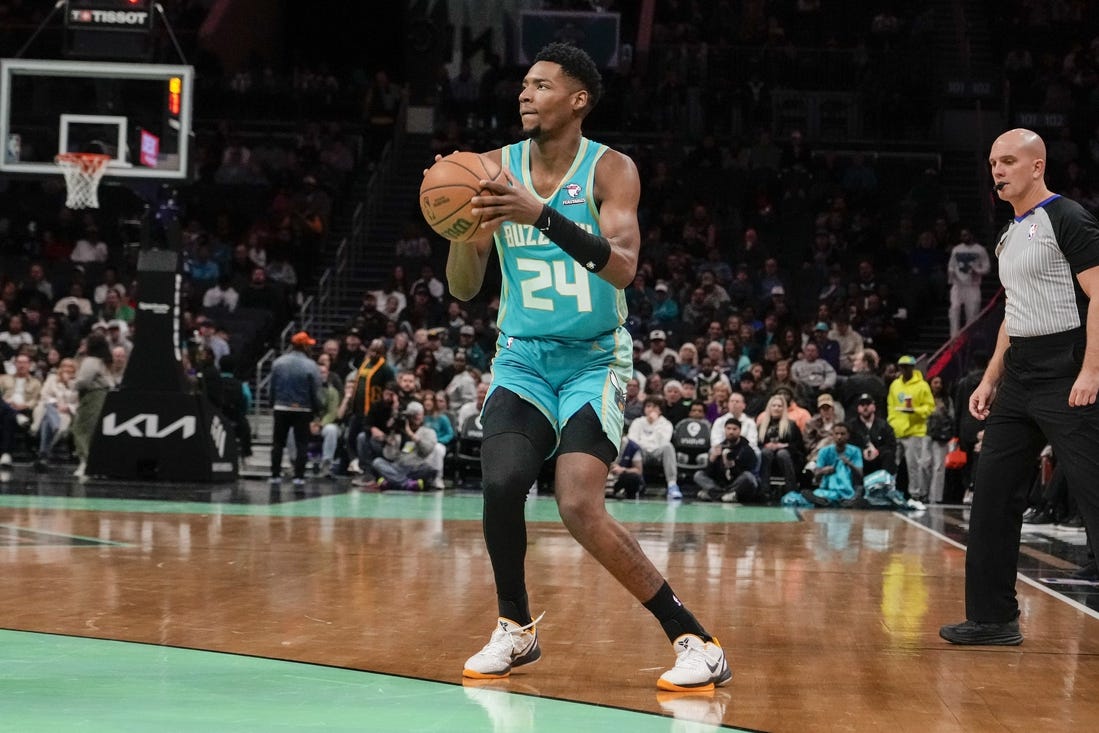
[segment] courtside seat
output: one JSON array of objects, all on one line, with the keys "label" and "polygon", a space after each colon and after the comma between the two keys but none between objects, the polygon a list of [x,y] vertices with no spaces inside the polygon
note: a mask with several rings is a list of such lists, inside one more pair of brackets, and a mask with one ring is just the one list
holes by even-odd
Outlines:
[{"label": "courtside seat", "polygon": [[454,442],[454,470],[455,484],[460,485],[467,481],[471,475],[479,478],[481,467],[481,448],[483,436],[483,428],[480,414],[475,414],[468,417],[459,429]]},{"label": "courtside seat", "polygon": [[711,426],[708,420],[703,419],[685,418],[675,425],[672,438],[672,444],[676,452],[679,483],[691,482],[696,471],[706,467],[710,445],[710,436]]}]

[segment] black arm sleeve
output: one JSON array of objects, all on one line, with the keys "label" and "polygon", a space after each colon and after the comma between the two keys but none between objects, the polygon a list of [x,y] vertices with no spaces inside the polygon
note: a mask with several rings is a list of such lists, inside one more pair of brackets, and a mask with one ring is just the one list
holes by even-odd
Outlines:
[{"label": "black arm sleeve", "polygon": [[610,258],[611,250],[609,241],[604,237],[589,233],[545,204],[539,218],[534,225],[563,250],[591,272],[598,273],[605,267]]}]

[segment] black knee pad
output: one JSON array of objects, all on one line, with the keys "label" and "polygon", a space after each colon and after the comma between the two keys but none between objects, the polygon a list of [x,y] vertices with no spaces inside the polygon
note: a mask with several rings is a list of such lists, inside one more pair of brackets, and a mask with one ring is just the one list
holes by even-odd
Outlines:
[{"label": "black knee pad", "polygon": [[509,497],[522,501],[538,476],[545,461],[553,451],[556,440],[555,432],[545,417],[536,407],[503,388],[496,388],[485,407],[483,416],[484,436],[482,444],[482,476],[486,501],[503,499]]},{"label": "black knee pad", "polygon": [[532,444],[528,436],[518,433],[500,433],[484,441],[482,448],[482,471],[483,491],[487,502],[510,497],[523,500],[539,474],[545,459],[544,454]]}]

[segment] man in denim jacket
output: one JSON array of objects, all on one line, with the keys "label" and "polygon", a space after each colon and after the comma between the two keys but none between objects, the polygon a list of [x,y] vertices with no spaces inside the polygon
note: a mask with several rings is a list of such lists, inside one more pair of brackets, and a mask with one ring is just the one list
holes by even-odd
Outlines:
[{"label": "man in denim jacket", "polygon": [[316,343],[304,330],[291,336],[291,350],[276,359],[272,367],[271,382],[271,398],[274,409],[274,421],[273,444],[271,454],[271,482],[278,484],[281,479],[281,465],[288,434],[293,430],[295,445],[302,447],[294,453],[294,487],[303,486],[307,455],[304,447],[308,444],[310,423],[315,415],[321,413],[324,402],[322,388],[323,383],[318,366],[308,355],[307,350]]}]

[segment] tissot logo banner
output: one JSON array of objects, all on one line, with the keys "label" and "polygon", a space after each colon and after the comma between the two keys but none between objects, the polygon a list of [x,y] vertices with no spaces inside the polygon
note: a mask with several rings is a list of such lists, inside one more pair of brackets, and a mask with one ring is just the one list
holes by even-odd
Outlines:
[{"label": "tissot logo banner", "polygon": [[70,8],[69,13],[69,24],[76,25],[107,27],[134,28],[148,26],[151,18],[150,12],[144,11],[127,11],[96,9],[82,9]]}]

